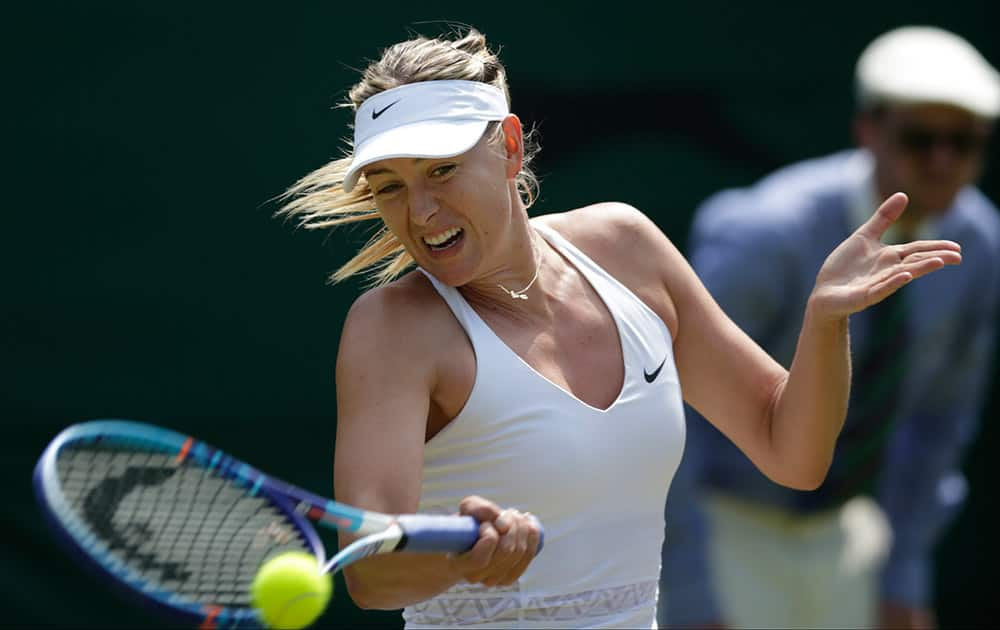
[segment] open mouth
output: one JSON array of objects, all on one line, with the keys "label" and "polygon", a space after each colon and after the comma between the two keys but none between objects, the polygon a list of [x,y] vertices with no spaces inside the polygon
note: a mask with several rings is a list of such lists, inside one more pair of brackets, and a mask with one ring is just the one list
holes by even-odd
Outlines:
[{"label": "open mouth", "polygon": [[431,251],[442,251],[448,249],[460,240],[464,232],[461,228],[455,227],[434,235],[423,237],[423,240]]}]

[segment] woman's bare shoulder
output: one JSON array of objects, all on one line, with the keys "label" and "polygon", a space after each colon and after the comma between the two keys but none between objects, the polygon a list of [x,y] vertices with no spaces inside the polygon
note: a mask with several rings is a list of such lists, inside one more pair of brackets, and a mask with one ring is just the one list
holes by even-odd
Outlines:
[{"label": "woman's bare shoulder", "polygon": [[623,202],[601,202],[567,211],[541,215],[532,220],[554,229],[576,245],[593,242],[600,243],[609,243],[609,237],[633,239],[652,239],[665,237],[655,223],[636,207]]},{"label": "woman's bare shoulder", "polygon": [[671,288],[676,282],[675,276],[687,268],[682,256],[655,223],[634,207],[624,203],[604,202],[561,213],[541,216],[533,220],[554,230],[582,251],[603,269],[627,287],[658,315],[676,338],[679,329],[677,312]]},{"label": "woman's bare shoulder", "polygon": [[622,273],[634,273],[635,266],[640,263],[642,267],[649,268],[654,252],[669,257],[676,255],[676,250],[659,227],[640,210],[626,203],[614,202],[603,202],[564,212],[538,216],[532,220],[556,231],[614,275]]},{"label": "woman's bare shoulder", "polygon": [[436,346],[449,334],[461,333],[447,305],[424,275],[418,271],[413,271],[389,283],[365,291],[353,303],[346,317],[341,342],[341,351],[345,351],[345,344],[356,352],[365,354],[375,352],[390,351],[395,354],[404,353],[408,355],[429,357]]},{"label": "woman's bare shoulder", "polygon": [[385,284],[370,288],[361,293],[352,305],[349,316],[357,315],[369,318],[373,317],[380,318],[385,317],[390,319],[418,317],[436,304],[444,304],[428,279],[420,271],[411,271]]}]

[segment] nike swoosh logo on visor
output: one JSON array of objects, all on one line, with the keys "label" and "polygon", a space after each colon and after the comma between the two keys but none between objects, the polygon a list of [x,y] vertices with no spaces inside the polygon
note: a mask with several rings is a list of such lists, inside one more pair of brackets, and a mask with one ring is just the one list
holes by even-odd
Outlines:
[{"label": "nike swoosh logo on visor", "polygon": [[400,99],[396,99],[398,100],[391,103],[380,110],[372,110],[372,119],[374,120],[378,118],[386,111],[393,106],[398,103]]}]

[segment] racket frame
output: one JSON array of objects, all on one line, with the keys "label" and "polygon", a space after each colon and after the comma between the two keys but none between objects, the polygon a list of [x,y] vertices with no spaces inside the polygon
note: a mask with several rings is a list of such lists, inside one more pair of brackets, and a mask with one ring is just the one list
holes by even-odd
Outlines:
[{"label": "racket frame", "polygon": [[[262,495],[291,522],[322,569],[335,572],[358,560],[372,555],[405,549],[418,552],[460,552],[471,548],[478,538],[479,523],[470,516],[390,515],[366,511],[325,498],[269,476],[220,450],[194,438],[162,427],[126,420],[95,420],[67,427],[51,441],[36,464],[33,475],[33,485],[47,525],[68,554],[98,577],[150,612],[187,625],[209,628],[222,627],[242,628],[261,627],[263,623],[257,610],[251,607],[232,607],[202,604],[187,597],[158,588],[127,567],[90,530],[69,503],[62,490],[56,463],[61,449],[77,442],[141,443],[151,450],[174,456],[178,463],[191,459],[210,472],[231,481],[252,496]],[[312,523],[332,529],[350,532],[360,537],[327,561],[325,548]],[[543,531],[537,551],[541,551],[544,539]]]},{"label": "racket frame", "polygon": [[325,562],[326,551],[322,541],[307,516],[328,527],[361,530],[376,528],[376,523],[391,519],[380,515],[370,518],[368,513],[330,501],[271,478],[245,463],[193,438],[164,428],[123,420],[98,420],[68,427],[52,440],[36,464],[33,474],[33,485],[46,523],[64,550],[91,573],[153,614],[191,626],[247,628],[256,628],[264,626],[259,614],[253,607],[231,607],[202,604],[187,597],[158,588],[127,567],[90,530],[69,503],[62,490],[56,465],[61,448],[78,442],[143,443],[151,450],[178,457],[179,462],[192,457],[203,466],[247,489],[250,495],[262,495],[290,520],[320,564]]}]

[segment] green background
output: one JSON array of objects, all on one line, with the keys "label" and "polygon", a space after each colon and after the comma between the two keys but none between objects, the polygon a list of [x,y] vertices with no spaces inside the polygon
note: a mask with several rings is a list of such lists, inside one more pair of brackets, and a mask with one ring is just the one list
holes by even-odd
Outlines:
[{"label": "green background", "polygon": [[[30,490],[30,470],[47,441],[66,424],[96,417],[136,418],[186,431],[319,493],[330,492],[335,419],[333,369],[342,319],[360,287],[352,282],[330,287],[324,281],[366,238],[363,229],[327,235],[302,231],[273,218],[274,198],[299,177],[339,154],[350,117],[339,103],[365,61],[412,30],[435,34],[447,20],[477,25],[491,39],[508,67],[515,112],[540,130],[542,195],[533,213],[557,211],[600,200],[624,200],[646,211],[677,243],[684,244],[692,209],[720,187],[747,184],[778,165],[849,146],[853,62],[866,43],[888,28],[907,23],[935,23],[963,34],[998,66],[997,2],[956,0],[920,10],[907,1],[815,3],[588,3],[436,4],[386,0],[368,3],[43,2],[5,9],[5,178],[0,303],[0,413],[5,431],[0,462],[9,493],[0,513],[0,587],[5,625],[47,627],[122,627],[158,625],[87,578],[56,549],[42,524]],[[972,496],[938,552],[937,604],[944,625],[984,624],[997,608],[992,580],[997,553],[988,461],[997,443],[996,415],[1000,400],[992,393],[980,436],[966,459]],[[321,624],[394,627],[396,613],[359,613],[342,597]],[[1000,199],[996,144],[982,186],[993,199]]]}]

